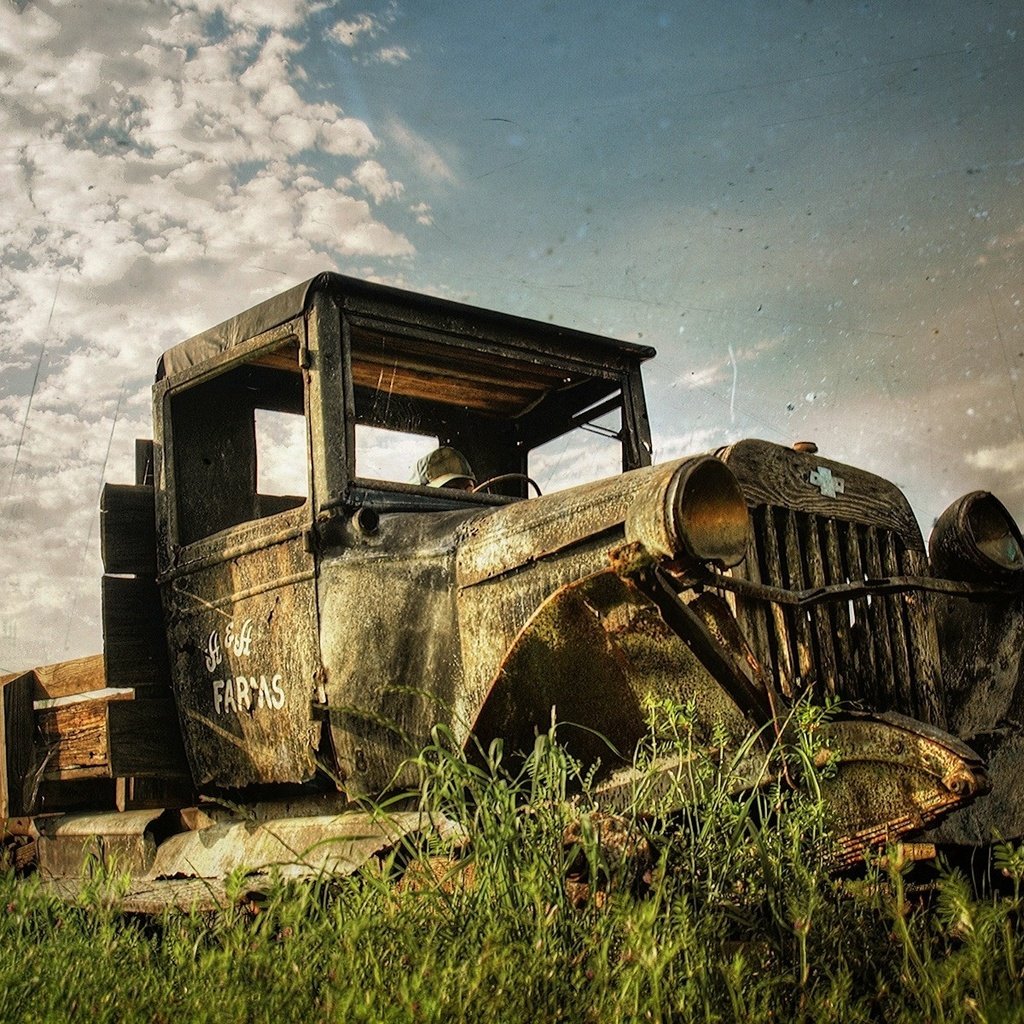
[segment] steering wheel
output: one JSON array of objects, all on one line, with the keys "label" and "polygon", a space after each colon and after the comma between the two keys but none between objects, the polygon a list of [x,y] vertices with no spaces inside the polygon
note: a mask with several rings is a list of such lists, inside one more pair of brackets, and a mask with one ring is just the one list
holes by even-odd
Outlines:
[{"label": "steering wheel", "polygon": [[522,480],[534,488],[537,496],[541,496],[541,490],[538,484],[530,477],[526,474],[522,473],[513,472],[494,476],[478,484],[470,489],[470,493],[478,493],[494,484],[511,480]]}]

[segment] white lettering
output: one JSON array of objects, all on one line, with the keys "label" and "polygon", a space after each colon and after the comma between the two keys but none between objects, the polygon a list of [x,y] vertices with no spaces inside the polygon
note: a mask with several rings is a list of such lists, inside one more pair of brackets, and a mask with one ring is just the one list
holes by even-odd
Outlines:
[{"label": "white lettering", "polygon": [[276,674],[272,677],[271,684],[274,694],[273,707],[278,710],[284,707],[286,696],[281,684],[283,680],[281,674]]},{"label": "white lettering", "polygon": [[239,675],[236,680],[237,690],[237,702],[239,710],[245,709],[249,709],[250,705],[249,696],[249,689],[250,685],[247,677]]},{"label": "white lettering", "polygon": [[252,619],[246,619],[243,625],[242,632],[240,638],[240,649],[236,649],[236,654],[247,657],[251,654],[252,631]]},{"label": "white lettering", "polygon": [[251,654],[252,632],[252,621],[249,617],[244,622],[240,631],[236,633],[233,621],[224,630],[224,645],[233,651],[236,657],[247,657]]},{"label": "white lettering", "polygon": [[212,631],[209,637],[205,659],[207,671],[213,672],[222,662],[222,654],[219,639],[216,631]]},{"label": "white lettering", "polygon": [[251,618],[247,618],[237,633],[233,622],[229,622],[224,629],[222,637],[216,629],[209,634],[205,655],[205,663],[208,672],[214,672],[218,666],[222,664],[225,650],[231,652],[237,657],[249,657],[252,651],[253,631],[253,622]]},{"label": "white lettering", "polygon": [[257,708],[280,710],[285,706],[287,697],[283,684],[283,675],[276,673],[268,680],[266,675],[246,677],[242,675],[212,680],[212,687],[214,710],[216,714],[247,711]]}]

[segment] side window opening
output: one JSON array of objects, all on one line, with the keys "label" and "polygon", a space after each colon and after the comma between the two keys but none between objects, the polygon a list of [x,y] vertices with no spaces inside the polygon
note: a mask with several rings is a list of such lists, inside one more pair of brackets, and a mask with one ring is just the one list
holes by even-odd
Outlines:
[{"label": "side window opening", "polygon": [[355,457],[356,475],[362,478],[403,483],[413,483],[417,461],[440,445],[437,437],[357,423],[355,430],[356,450]]},{"label": "side window opening", "polygon": [[285,508],[296,506],[295,497],[304,500],[308,497],[308,467],[305,417],[301,414],[256,408],[255,413],[257,492],[261,505],[271,508],[275,499],[286,499]]},{"label": "side window opening", "polygon": [[308,456],[303,377],[298,362],[298,342],[294,340],[173,395],[170,400],[178,542],[186,545],[228,528],[304,505],[308,499]]}]

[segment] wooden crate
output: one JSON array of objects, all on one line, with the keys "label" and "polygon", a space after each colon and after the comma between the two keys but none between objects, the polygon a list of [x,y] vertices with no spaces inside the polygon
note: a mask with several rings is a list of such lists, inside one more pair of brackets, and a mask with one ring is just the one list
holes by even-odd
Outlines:
[{"label": "wooden crate", "polygon": [[154,688],[113,688],[106,685],[103,656],[98,655],[0,678],[0,740],[0,819],[5,821],[40,813],[86,807],[123,809],[134,806],[188,804],[194,797],[173,699],[169,696],[150,697]]}]

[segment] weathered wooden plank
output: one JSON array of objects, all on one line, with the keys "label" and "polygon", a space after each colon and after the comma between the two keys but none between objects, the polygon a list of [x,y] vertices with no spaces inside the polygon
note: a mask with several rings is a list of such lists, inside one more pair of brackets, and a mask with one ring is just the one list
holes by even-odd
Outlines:
[{"label": "weathered wooden plank", "polygon": [[172,698],[111,703],[106,706],[110,772],[118,777],[191,779],[184,749],[177,712]]},{"label": "weathered wooden plank", "polygon": [[105,576],[102,581],[102,604],[105,671],[108,686],[137,688],[169,686],[169,673],[159,594],[155,580],[133,577]]},{"label": "weathered wooden plank", "polygon": [[7,680],[3,685],[0,707],[0,818],[20,817],[33,813],[33,793],[34,743],[33,696],[36,684],[34,673],[27,672]]},{"label": "weathered wooden plank", "polygon": [[[795,681],[796,673],[791,647],[791,639],[784,609],[780,605],[773,603],[769,606],[777,642],[776,656],[777,660],[778,684],[784,695],[792,698],[796,692]],[[765,566],[763,582],[782,587],[786,587],[786,581],[783,573],[774,513],[770,506],[758,511],[763,517],[763,531]]]},{"label": "weathered wooden plank", "polygon": [[100,810],[107,808],[114,809],[116,805],[115,797],[118,781],[110,778],[85,778],[68,781],[41,781],[39,788],[35,813],[62,812],[79,809]]},{"label": "weathered wooden plank", "polygon": [[[797,513],[791,509],[783,509],[778,512],[782,516],[787,585],[792,590],[804,590],[808,584],[801,557],[801,543],[798,530]],[[797,664],[801,684],[804,689],[814,682],[821,683],[814,679],[815,664],[813,655],[811,627],[807,611],[801,608],[788,610],[788,617],[792,623],[792,629],[797,651]]]},{"label": "weathered wooden plank", "polygon": [[106,682],[103,655],[98,654],[35,668],[34,672],[36,684],[34,692],[34,700],[51,699],[75,695],[105,688]]},{"label": "weathered wooden plank", "polygon": [[[818,652],[818,665],[821,675],[820,686],[832,695],[840,691],[836,655],[833,640],[834,633],[833,610],[830,606],[822,605],[811,609],[811,621],[814,627],[814,638]],[[817,517],[808,514],[802,538],[806,558],[808,583],[815,588],[827,584]]]},{"label": "weathered wooden plank", "polygon": [[100,504],[100,531],[101,551],[104,568],[107,573],[130,574],[155,577],[156,569],[155,491],[153,487],[142,485],[120,485],[107,483],[103,487]]},{"label": "weathered wooden plank", "polygon": [[41,709],[36,715],[39,738],[39,749],[43,762],[43,778],[48,781],[60,781],[111,776],[107,732],[107,707],[112,702],[121,702],[131,694],[114,694],[107,698],[98,700],[85,700],[57,707]]},{"label": "weathered wooden plank", "polygon": [[[913,677],[907,633],[904,622],[905,600],[902,595],[893,595],[880,600],[886,610],[893,643],[893,661],[895,676],[895,685],[892,696],[895,709],[907,715],[915,715],[911,686]],[[882,532],[879,536],[879,546],[883,573],[888,576],[898,576],[901,571],[895,537]]]},{"label": "weathered wooden plank", "polygon": [[[832,608],[832,618],[835,634],[835,649],[837,661],[837,671],[840,682],[839,691],[845,699],[857,698],[855,690],[856,668],[850,634],[850,618],[848,602],[840,602]],[[843,569],[843,563],[838,528],[835,519],[829,518],[823,521],[825,556],[826,582],[830,584],[840,584],[848,581]]]},{"label": "weathered wooden plank", "polygon": [[[851,640],[854,661],[860,692],[854,695],[875,705],[879,696],[878,671],[874,650],[867,598],[862,598],[853,602],[853,620],[851,628]],[[854,524],[842,524],[842,543],[846,558],[847,574],[851,582],[866,579],[858,529]]]},{"label": "weathered wooden plank", "polygon": [[102,592],[104,639],[119,642],[126,642],[143,635],[148,643],[149,637],[163,637],[162,619],[157,613],[160,607],[158,590],[155,580],[132,577],[107,576],[102,578]]}]

